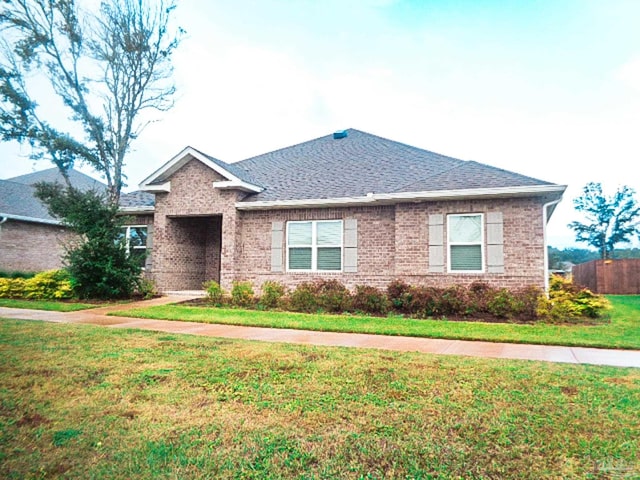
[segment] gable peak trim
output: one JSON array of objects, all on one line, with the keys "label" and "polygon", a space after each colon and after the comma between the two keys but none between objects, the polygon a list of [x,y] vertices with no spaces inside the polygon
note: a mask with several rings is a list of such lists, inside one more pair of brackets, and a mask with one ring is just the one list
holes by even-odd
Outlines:
[{"label": "gable peak trim", "polygon": [[[228,183],[224,188],[236,188],[258,193],[262,191],[263,187],[246,182],[235,175],[225,168],[214,161],[206,155],[192,147],[188,146],[179,153],[142,181],[139,186],[141,190],[148,191],[170,191],[168,190],[156,190],[161,186],[152,184],[160,179],[169,177],[193,159],[197,160],[223,177],[228,180],[214,183]],[[165,181],[161,187],[166,187],[170,186],[170,181]],[[219,160],[217,161],[225,163]]]}]

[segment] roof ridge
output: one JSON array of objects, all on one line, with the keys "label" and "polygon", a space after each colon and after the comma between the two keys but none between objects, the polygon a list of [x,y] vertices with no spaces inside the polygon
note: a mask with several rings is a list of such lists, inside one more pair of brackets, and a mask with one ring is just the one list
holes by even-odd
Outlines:
[{"label": "roof ridge", "polygon": [[408,148],[414,150],[422,152],[426,152],[441,157],[458,161],[466,161],[461,159],[429,150],[402,142],[398,141],[360,130],[351,128],[347,130],[349,130],[364,134],[370,136],[375,137],[381,140],[385,141]]},{"label": "roof ridge", "polygon": [[[333,135],[333,133],[321,136],[308,140],[291,145],[279,148],[263,153],[246,158],[233,163],[233,165],[238,165],[247,161],[252,160],[259,157],[265,156],[284,150],[286,150],[319,140]],[[356,130],[354,129],[346,129],[349,130]],[[365,131],[360,133],[366,133]]]}]

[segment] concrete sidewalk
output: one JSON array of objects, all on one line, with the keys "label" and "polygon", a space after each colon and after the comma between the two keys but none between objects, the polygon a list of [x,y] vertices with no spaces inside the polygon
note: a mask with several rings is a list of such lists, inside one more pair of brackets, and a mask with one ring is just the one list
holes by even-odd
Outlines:
[{"label": "concrete sidewalk", "polygon": [[73,323],[97,325],[114,328],[131,328],[162,332],[229,338],[310,345],[370,348],[400,351],[407,351],[488,358],[518,359],[580,364],[602,365],[640,368],[640,351],[591,348],[502,343],[478,341],[449,340],[366,334],[341,333],[197,323],[107,316],[108,312],[118,310],[171,303],[188,299],[184,297],[169,296],[146,301],[76,312],[65,313],[0,307],[0,317],[28,320],[37,320],[62,323]]}]

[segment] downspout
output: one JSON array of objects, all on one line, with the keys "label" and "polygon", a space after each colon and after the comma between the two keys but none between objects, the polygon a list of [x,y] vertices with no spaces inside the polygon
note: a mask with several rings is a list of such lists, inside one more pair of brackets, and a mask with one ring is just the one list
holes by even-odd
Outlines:
[{"label": "downspout", "polygon": [[8,217],[4,216],[0,216],[0,233],[1,231],[1,225],[7,221],[8,219]]},{"label": "downspout", "polygon": [[563,199],[561,198],[556,200],[545,203],[542,208],[543,212],[543,232],[544,254],[544,271],[545,291],[548,295],[549,287],[549,275],[548,256],[547,233],[547,224],[549,219],[548,208],[559,203]]}]

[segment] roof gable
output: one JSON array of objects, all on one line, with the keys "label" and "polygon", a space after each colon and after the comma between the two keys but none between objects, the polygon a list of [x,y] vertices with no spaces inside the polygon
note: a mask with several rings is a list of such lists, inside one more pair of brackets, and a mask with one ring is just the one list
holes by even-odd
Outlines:
[{"label": "roof gable", "polygon": [[237,189],[256,193],[262,191],[262,187],[260,185],[253,183],[248,174],[241,169],[237,167],[207,155],[191,147],[187,147],[171,159],[148,177],[143,180],[140,185],[140,189],[144,191],[155,192],[165,192],[170,191],[170,179],[172,175],[189,162],[195,159],[225,178],[225,181],[214,182],[214,187],[228,189]]}]

